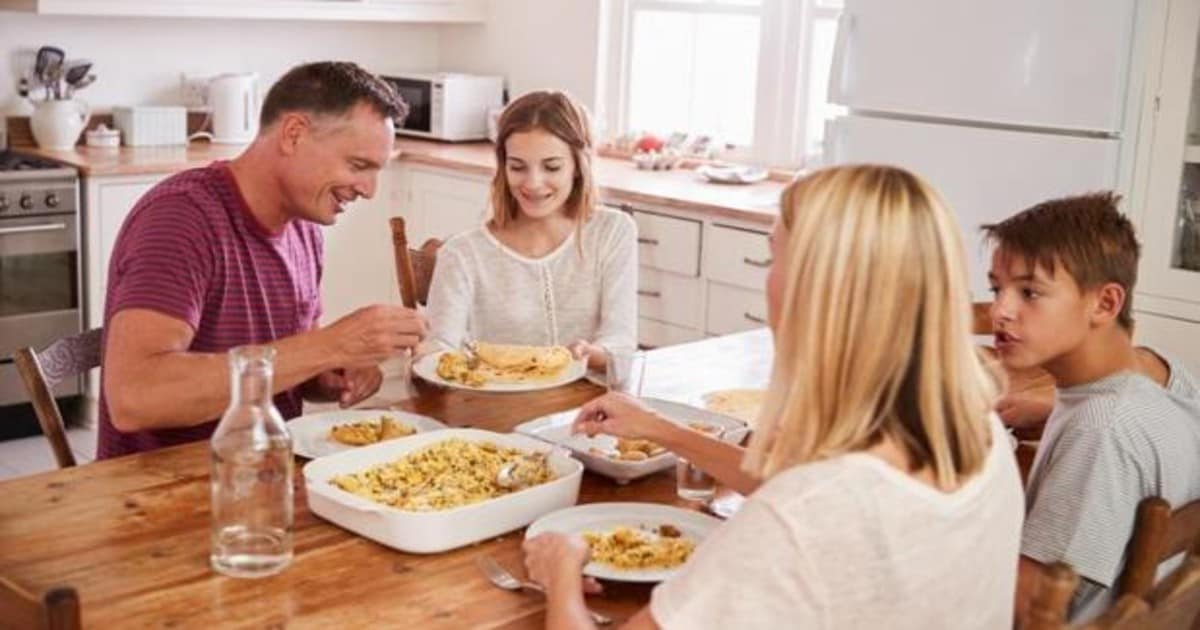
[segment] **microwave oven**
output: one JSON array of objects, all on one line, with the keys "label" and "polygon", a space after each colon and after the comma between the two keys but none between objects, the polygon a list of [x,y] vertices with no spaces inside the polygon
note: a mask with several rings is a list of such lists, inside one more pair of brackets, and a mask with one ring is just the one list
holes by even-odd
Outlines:
[{"label": "microwave oven", "polygon": [[380,76],[397,91],[409,107],[409,112],[403,124],[398,128],[396,133],[446,141],[465,141],[487,139],[487,114],[490,109],[501,107],[504,103],[504,81],[502,77],[449,73],[385,75]]}]

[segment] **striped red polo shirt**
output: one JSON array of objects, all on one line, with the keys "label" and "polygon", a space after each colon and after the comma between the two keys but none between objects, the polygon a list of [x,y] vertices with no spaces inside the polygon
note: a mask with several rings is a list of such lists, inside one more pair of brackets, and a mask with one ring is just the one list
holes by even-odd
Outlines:
[{"label": "striped red polo shirt", "polygon": [[[111,255],[104,317],[105,331],[118,311],[134,308],[150,309],[187,323],[196,332],[188,351],[200,353],[222,353],[237,345],[266,343],[314,328],[320,314],[319,282],[322,269],[323,239],[316,223],[292,219],[279,234],[271,234],[253,217],[225,161],[180,173],[161,182],[139,199],[121,228]],[[191,427],[121,433],[112,424],[103,388],[101,387],[97,457],[103,459],[211,437],[217,419]],[[285,419],[300,415],[303,403],[298,387],[277,394],[273,400]]]}]

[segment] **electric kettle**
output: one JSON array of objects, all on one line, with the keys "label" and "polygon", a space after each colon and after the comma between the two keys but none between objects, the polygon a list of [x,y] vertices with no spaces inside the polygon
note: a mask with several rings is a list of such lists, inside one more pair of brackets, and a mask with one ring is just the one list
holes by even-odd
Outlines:
[{"label": "electric kettle", "polygon": [[257,75],[252,73],[225,74],[214,77],[209,81],[207,100],[211,111],[212,131],[212,139],[213,143],[232,144],[245,144],[251,142],[257,134],[260,103],[257,86]]}]

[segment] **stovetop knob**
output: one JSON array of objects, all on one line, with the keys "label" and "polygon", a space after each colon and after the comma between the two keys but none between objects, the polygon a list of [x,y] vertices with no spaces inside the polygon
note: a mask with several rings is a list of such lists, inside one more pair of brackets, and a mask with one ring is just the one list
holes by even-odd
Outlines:
[{"label": "stovetop knob", "polygon": [[57,194],[53,193],[50,193],[46,195],[44,202],[46,206],[50,208],[56,208],[59,204],[59,198]]},{"label": "stovetop knob", "polygon": [[19,200],[19,205],[22,209],[27,210],[31,210],[33,207],[33,200],[31,195],[27,194],[23,194]]}]

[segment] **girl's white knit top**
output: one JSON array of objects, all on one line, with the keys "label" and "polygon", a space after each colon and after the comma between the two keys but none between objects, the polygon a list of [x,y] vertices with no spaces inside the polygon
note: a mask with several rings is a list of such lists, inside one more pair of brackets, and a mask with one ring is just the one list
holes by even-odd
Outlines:
[{"label": "girl's white knit top", "polygon": [[568,345],[581,339],[612,350],[635,349],[637,336],[637,265],[636,224],[625,213],[600,205],[580,231],[574,230],[555,250],[540,258],[528,258],[503,245],[485,225],[452,237],[439,249],[426,309],[432,341],[459,344],[464,337],[486,342],[534,345]]}]

